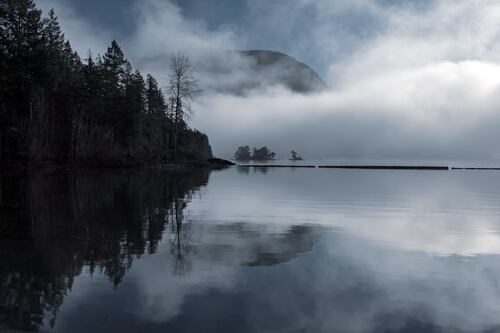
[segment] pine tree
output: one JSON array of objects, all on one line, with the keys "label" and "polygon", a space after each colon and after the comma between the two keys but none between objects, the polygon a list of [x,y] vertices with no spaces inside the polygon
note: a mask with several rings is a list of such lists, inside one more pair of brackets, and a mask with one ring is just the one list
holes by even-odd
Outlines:
[{"label": "pine tree", "polygon": [[46,69],[46,78],[53,86],[49,88],[56,91],[60,82],[61,78],[59,74],[63,66],[63,53],[67,46],[65,42],[64,34],[62,32],[57,18],[53,9],[48,12],[49,16],[43,20],[43,29],[42,33],[46,59],[47,64]]},{"label": "pine tree", "polygon": [[28,144],[33,126],[34,119],[33,112],[42,110],[41,103],[44,99],[40,86],[44,66],[43,61],[42,28],[41,11],[36,8],[33,0],[1,0],[0,32],[1,36],[2,61],[4,68],[2,75],[2,104],[0,108],[2,115],[2,136],[9,141],[9,149],[1,149],[8,155],[24,150],[20,145]]},{"label": "pine tree", "polygon": [[163,93],[159,88],[158,83],[155,78],[148,74],[146,81],[146,97],[147,105],[145,119],[145,125],[146,123],[145,132],[146,130],[145,136],[147,139],[149,153],[158,158],[167,154],[169,140],[168,133],[171,126],[167,117],[167,107]]},{"label": "pine tree", "polygon": [[67,87],[68,83],[68,75],[65,75],[69,64],[65,64],[64,53],[68,46],[65,42],[64,35],[61,30],[58,20],[53,9],[49,11],[48,17],[43,20],[43,27],[42,34],[45,59],[45,71],[44,80],[45,94],[48,105],[48,124],[49,136],[47,144],[47,158],[52,158],[61,147],[57,147],[59,143],[56,137],[56,121],[61,121],[64,115],[60,113],[66,112],[66,107],[65,103],[58,103],[61,105],[56,105],[60,91],[60,86]]},{"label": "pine tree", "polygon": [[56,17],[55,12],[52,8],[48,13],[48,17],[43,20],[43,41],[48,52],[48,56],[56,57],[60,57],[65,46],[65,39],[59,24],[57,16]]},{"label": "pine tree", "polygon": [[104,118],[107,126],[112,128],[112,142],[118,145],[115,149],[122,149],[127,143],[128,138],[126,128],[127,119],[124,108],[124,100],[126,80],[130,74],[131,68],[120,47],[114,40],[103,57],[102,62],[102,72],[104,99]]},{"label": "pine tree", "polygon": [[8,84],[7,71],[8,70],[7,63],[7,27],[6,23],[7,17],[7,2],[4,0],[0,0],[0,160],[5,160],[7,151],[6,144],[7,132],[10,122],[7,111],[6,100]]},{"label": "pine tree", "polygon": [[102,114],[103,97],[102,94],[102,83],[100,67],[92,57],[90,51],[89,54],[82,64],[78,74],[81,84],[78,89],[77,104],[72,113],[70,138],[69,143],[69,160],[73,162],[95,159],[102,157],[104,145],[102,141],[106,139],[107,130],[103,127]]},{"label": "pine tree", "polygon": [[123,52],[120,47],[116,41],[112,41],[111,45],[103,57],[103,67],[104,75],[103,79],[110,90],[116,93],[124,89],[124,85],[126,76],[130,70],[130,65],[124,56]]},{"label": "pine tree", "polygon": [[[126,138],[129,156],[135,155],[130,147],[137,146],[137,142],[140,142],[140,129],[142,116],[144,115],[146,106],[145,83],[143,78],[139,71],[136,71],[128,75],[126,79],[125,94],[125,104],[123,108],[123,133]],[[141,151],[141,148],[135,150]]]}]

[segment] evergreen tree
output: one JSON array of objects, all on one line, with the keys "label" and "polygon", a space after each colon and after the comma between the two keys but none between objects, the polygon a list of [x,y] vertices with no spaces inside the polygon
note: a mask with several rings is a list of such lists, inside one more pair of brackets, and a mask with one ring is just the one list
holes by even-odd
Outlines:
[{"label": "evergreen tree", "polygon": [[7,27],[6,23],[7,17],[7,2],[4,0],[0,0],[0,159],[6,159],[6,147],[7,131],[10,124],[7,111],[6,98],[8,85],[7,76]]},{"label": "evergreen tree", "polygon": [[265,146],[258,149],[254,147],[253,149],[252,160],[273,160],[276,156],[276,154],[270,150]]},{"label": "evergreen tree", "polygon": [[64,35],[61,30],[58,20],[53,9],[49,11],[48,17],[43,20],[43,39],[47,60],[46,58],[47,64],[46,68],[49,80],[51,80],[55,83],[59,83],[57,74],[61,67],[61,63],[64,49],[66,48]]},{"label": "evergreen tree", "polygon": [[0,136],[8,139],[9,148],[1,148],[4,154],[11,154],[17,152],[21,149],[20,145],[28,143],[30,133],[30,129],[33,125],[33,120],[30,116],[37,98],[40,94],[40,86],[43,68],[42,39],[42,28],[41,11],[37,9],[32,0],[0,0],[0,26],[2,58],[2,104],[0,108],[2,118],[2,132]]},{"label": "evergreen tree", "polygon": [[[140,127],[142,124],[142,117],[144,116],[146,105],[146,91],[144,79],[139,71],[136,71],[128,75],[126,79],[125,94],[125,104],[123,108],[124,135],[127,137],[127,147],[129,147],[129,155],[132,157],[133,153],[130,148],[137,145],[138,142],[142,146],[142,144],[139,136],[140,132]],[[142,151],[141,147],[137,148],[139,155]]]},{"label": "evergreen tree", "polygon": [[146,97],[147,105],[145,119],[145,135],[147,142],[148,152],[158,158],[166,155],[168,147],[169,138],[168,137],[168,128],[172,126],[167,118],[167,107],[164,96],[155,78],[148,74],[146,81]]},{"label": "evergreen tree", "polygon": [[130,66],[129,62],[125,58],[123,52],[120,47],[116,41],[112,41],[111,45],[103,57],[102,62],[104,75],[103,78],[105,84],[109,89],[113,93],[120,94],[118,93],[123,92],[125,85],[125,79],[127,75],[129,75],[130,70]]},{"label": "evergreen tree", "polygon": [[250,147],[247,145],[245,146],[240,146],[237,150],[234,155],[235,160],[244,161],[248,161],[252,159]]},{"label": "evergreen tree", "polygon": [[118,144],[117,150],[123,147],[127,144],[128,134],[126,128],[128,121],[124,106],[124,101],[126,81],[130,75],[131,67],[117,42],[114,40],[103,57],[102,64],[102,72],[104,99],[104,120],[107,126],[112,129],[112,144]]},{"label": "evergreen tree", "polygon": [[[57,153],[58,143],[56,137],[56,126],[56,122],[62,120],[62,115],[65,111],[65,105],[55,105],[58,100],[58,93],[60,93],[60,88],[68,85],[68,75],[63,74],[67,70],[68,64],[65,63],[64,54],[68,46],[65,42],[64,35],[61,30],[58,20],[53,9],[49,11],[49,16],[43,20],[43,26],[42,35],[45,58],[45,68],[44,82],[45,94],[48,106],[47,115],[46,114],[49,134],[46,144],[46,157],[51,158]],[[57,126],[60,128],[63,126]]]}]

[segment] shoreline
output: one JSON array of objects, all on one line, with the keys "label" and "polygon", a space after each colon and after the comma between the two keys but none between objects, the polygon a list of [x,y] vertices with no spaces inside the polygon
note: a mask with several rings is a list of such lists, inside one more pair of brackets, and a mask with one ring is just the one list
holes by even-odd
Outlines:
[{"label": "shoreline", "polygon": [[58,164],[50,162],[30,163],[24,164],[20,163],[4,164],[0,164],[0,172],[41,171],[76,170],[116,170],[139,169],[159,169],[173,171],[185,169],[206,168],[217,170],[233,167],[242,168],[252,168],[283,169],[287,168],[294,169],[327,169],[350,170],[379,170],[424,171],[500,171],[500,167],[460,167],[436,165],[424,165],[420,166],[410,165],[304,165],[282,164],[236,164],[230,161],[215,158],[207,160],[183,161],[164,163],[132,162],[134,163],[120,162],[90,163],[72,164]]},{"label": "shoreline", "polygon": [[475,171],[500,171],[500,167],[464,167],[442,166],[429,166],[425,165],[421,166],[403,165],[293,165],[275,164],[277,165],[269,164],[245,164],[236,166],[240,168],[267,168],[271,169],[273,168],[312,169],[336,169],[340,170],[344,169],[355,170],[385,170],[430,171],[458,171],[462,170]]},{"label": "shoreline", "polygon": [[399,165],[392,166],[382,165],[378,166],[370,165],[318,165],[320,166],[312,165],[283,165],[263,164],[257,165],[238,165],[238,167],[245,168],[249,168],[253,167],[258,168],[296,168],[335,169],[349,169],[372,170],[419,170],[448,171],[454,169],[454,168],[446,166],[397,166]]},{"label": "shoreline", "polygon": [[61,164],[58,164],[49,162],[41,163],[15,164],[0,164],[0,171],[5,172],[35,171],[39,170],[44,171],[73,170],[129,170],[136,169],[161,169],[174,171],[176,170],[200,168],[209,168],[216,169],[224,167],[223,165],[208,162],[210,161],[196,160],[198,161],[183,161],[168,163],[116,163],[112,162],[102,163]]}]

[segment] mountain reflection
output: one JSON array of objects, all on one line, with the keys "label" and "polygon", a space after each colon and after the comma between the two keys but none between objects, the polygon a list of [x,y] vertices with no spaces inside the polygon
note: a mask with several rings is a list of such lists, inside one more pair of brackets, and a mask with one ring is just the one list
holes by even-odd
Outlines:
[{"label": "mountain reflection", "polygon": [[211,235],[224,235],[224,239],[218,239],[217,241],[207,240],[196,246],[197,256],[208,262],[232,262],[242,266],[257,267],[272,266],[290,261],[307,252],[311,251],[314,245],[318,243],[320,238],[321,228],[317,226],[309,225],[292,225],[283,230],[278,233],[273,233],[265,229],[265,225],[257,226],[253,226],[246,223],[228,223],[223,225],[205,226],[204,234],[208,236]]},{"label": "mountain reflection", "polygon": [[117,172],[73,172],[12,177],[1,177],[1,193],[10,193],[0,197],[0,327],[22,330],[35,330],[41,325],[48,312],[52,315],[48,325],[53,326],[58,312],[68,291],[72,288],[74,277],[80,274],[85,265],[92,274],[97,270],[107,277],[117,287],[135,259],[146,253],[155,253],[165,231],[169,230],[176,234],[176,244],[173,248],[179,263],[174,269],[179,272],[187,270],[186,248],[184,244],[183,211],[194,192],[208,183],[209,171],[202,169],[190,172],[133,171]]}]

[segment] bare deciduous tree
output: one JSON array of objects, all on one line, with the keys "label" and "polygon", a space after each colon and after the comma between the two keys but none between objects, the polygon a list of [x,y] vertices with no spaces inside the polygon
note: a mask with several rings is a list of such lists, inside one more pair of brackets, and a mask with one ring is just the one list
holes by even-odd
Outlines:
[{"label": "bare deciduous tree", "polygon": [[169,84],[168,91],[170,95],[172,118],[174,124],[173,128],[172,139],[173,159],[177,160],[177,146],[179,130],[179,126],[188,116],[192,115],[191,102],[198,91],[197,81],[194,76],[194,70],[195,68],[190,58],[182,53],[178,53],[178,54],[170,58],[170,65]]}]

